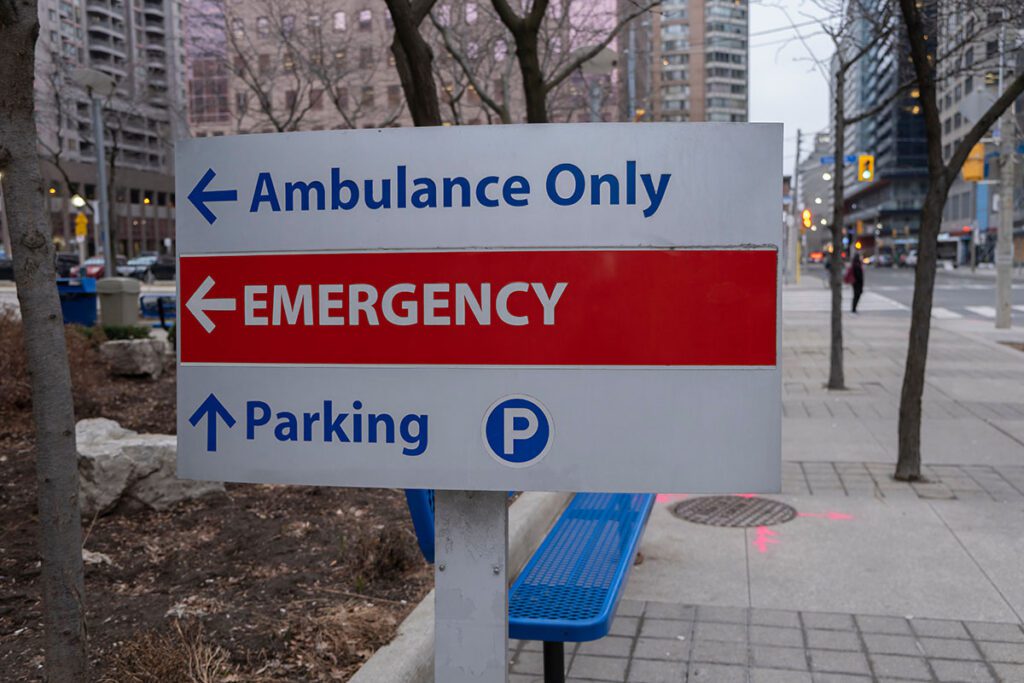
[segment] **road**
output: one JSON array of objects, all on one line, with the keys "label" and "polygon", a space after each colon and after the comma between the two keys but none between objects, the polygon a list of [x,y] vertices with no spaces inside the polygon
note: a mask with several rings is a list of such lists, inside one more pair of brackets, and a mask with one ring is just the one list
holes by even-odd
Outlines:
[{"label": "road", "polygon": [[[995,279],[990,275],[974,275],[938,271],[933,306],[933,319],[956,319],[963,318],[995,320]],[[912,269],[887,268],[865,268],[865,292],[860,309],[866,313],[887,313],[908,315],[913,296],[913,273]],[[814,292],[784,299],[784,307],[789,310],[819,311],[828,309],[828,294],[825,288],[826,271],[819,265],[812,264],[804,270],[804,276],[821,280],[823,296]],[[1018,279],[1013,283],[1014,315],[1016,321],[1024,320],[1024,282]],[[850,286],[844,286],[844,299],[850,296]]]}]

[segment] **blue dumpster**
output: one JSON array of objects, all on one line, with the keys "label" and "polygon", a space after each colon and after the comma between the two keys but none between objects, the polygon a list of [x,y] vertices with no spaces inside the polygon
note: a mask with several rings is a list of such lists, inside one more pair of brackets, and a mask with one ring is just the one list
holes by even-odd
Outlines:
[{"label": "blue dumpster", "polygon": [[91,326],[95,325],[97,320],[97,303],[96,278],[81,277],[83,278],[57,278],[57,285],[64,323]]}]

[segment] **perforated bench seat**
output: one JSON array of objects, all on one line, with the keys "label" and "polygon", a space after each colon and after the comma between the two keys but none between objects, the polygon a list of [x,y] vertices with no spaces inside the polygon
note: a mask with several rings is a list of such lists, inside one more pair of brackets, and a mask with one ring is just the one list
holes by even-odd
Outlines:
[{"label": "perforated bench seat", "polygon": [[509,611],[510,637],[518,639],[563,642],[581,642],[599,639],[607,634],[629,570],[633,563],[646,522],[654,502],[654,494],[581,493],[576,495],[522,571],[510,590]]}]

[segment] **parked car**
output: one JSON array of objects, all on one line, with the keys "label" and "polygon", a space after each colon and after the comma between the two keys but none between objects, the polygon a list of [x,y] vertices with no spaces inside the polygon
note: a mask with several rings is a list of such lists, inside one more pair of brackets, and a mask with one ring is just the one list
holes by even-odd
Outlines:
[{"label": "parked car", "polygon": [[125,271],[128,276],[142,280],[147,283],[152,283],[157,280],[171,280],[175,278],[176,267],[174,258],[168,255],[144,254],[128,260]]},{"label": "parked car", "polygon": [[57,277],[62,278],[66,278],[71,276],[71,272],[73,268],[79,265],[80,260],[78,255],[70,252],[56,252],[54,258]]},{"label": "parked car", "polygon": [[808,258],[809,262],[814,263],[822,263],[824,260],[824,252],[820,251],[810,251]]},{"label": "parked car", "polygon": [[14,280],[13,264],[13,260],[3,252],[0,252],[0,280]]},{"label": "parked car", "polygon": [[881,252],[876,254],[873,262],[876,267],[893,267],[893,258],[890,252]]},{"label": "parked car", "polygon": [[918,260],[918,251],[915,249],[908,251],[902,262],[902,265],[908,267],[916,267]]},{"label": "parked car", "polygon": [[[70,269],[70,277],[85,277],[100,278],[105,277],[105,259],[103,255],[99,255],[91,257],[81,264]],[[117,255],[115,262],[115,268],[118,275],[126,275],[127,259],[122,255]]]}]

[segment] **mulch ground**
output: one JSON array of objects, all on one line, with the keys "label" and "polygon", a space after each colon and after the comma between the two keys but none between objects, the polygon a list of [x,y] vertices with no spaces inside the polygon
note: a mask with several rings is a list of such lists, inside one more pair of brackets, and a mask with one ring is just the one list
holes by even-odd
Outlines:
[{"label": "mulch ground", "polygon": [[[417,550],[402,492],[390,490],[228,485],[226,494],[184,503],[167,512],[119,512],[82,522],[86,549],[110,559],[86,565],[86,607],[93,680],[106,682],[275,681],[346,681],[375,650],[390,640],[400,622],[431,587],[432,575]],[[42,641],[34,461],[28,380],[20,345],[20,323],[0,316],[0,507],[0,681],[42,681]],[[109,377],[99,362],[95,339],[69,328],[68,339],[77,418],[104,416],[138,431],[174,433],[175,383],[173,365],[158,382]]]}]

